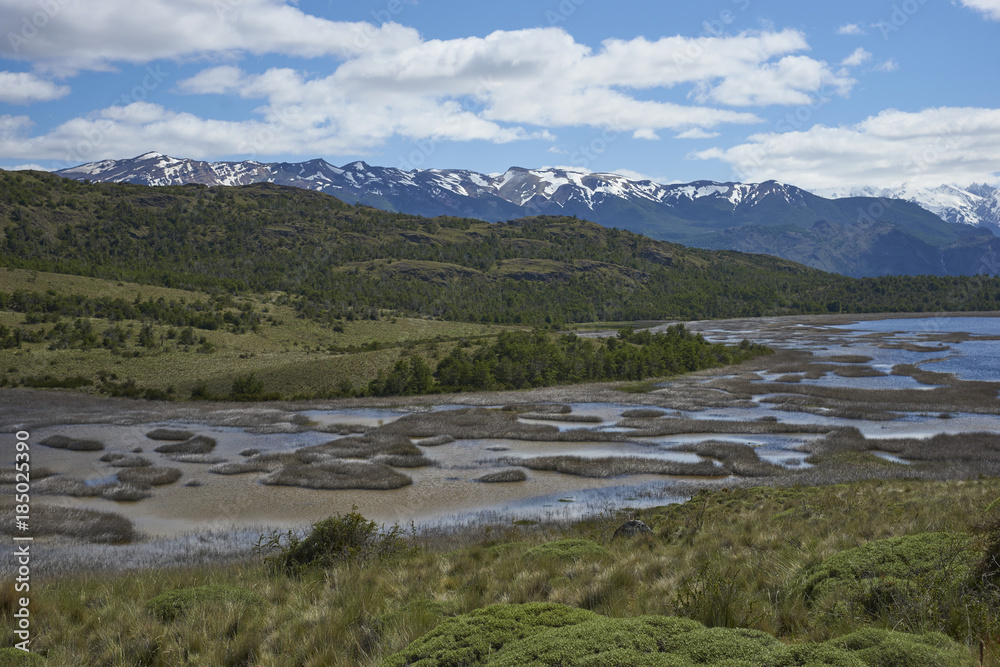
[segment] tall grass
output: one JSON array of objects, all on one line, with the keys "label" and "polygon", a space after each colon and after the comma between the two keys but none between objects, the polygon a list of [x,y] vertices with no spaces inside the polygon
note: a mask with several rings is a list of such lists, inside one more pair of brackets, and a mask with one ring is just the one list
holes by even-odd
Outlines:
[{"label": "tall grass", "polygon": [[[966,579],[960,589],[945,580],[897,573],[900,591],[914,591],[941,601],[942,614],[920,613],[919,598],[884,596],[888,612],[862,615],[809,596],[800,582],[838,555],[878,540],[941,532],[964,535],[951,552],[944,541],[936,558],[957,560],[984,553],[987,540],[973,529],[992,515],[991,505],[1000,495],[1000,479],[986,478],[969,481],[927,482],[911,480],[870,481],[821,487],[751,488],[700,492],[684,504],[620,514],[609,512],[575,523],[527,525],[510,521],[447,532],[426,531],[414,538],[421,551],[360,564],[346,560],[286,577],[255,560],[144,571],[40,577],[32,589],[33,614],[40,621],[33,649],[47,657],[49,665],[134,664],[377,665],[448,618],[498,603],[557,602],[618,619],[653,614],[687,617],[710,626],[740,627],[763,631],[789,643],[830,640],[866,628],[943,632],[967,647],[970,660],[977,659],[981,641],[988,666],[1000,664],[994,637],[1000,636],[1000,614],[994,592]],[[192,602],[183,615],[168,621],[151,610],[149,601],[158,596],[208,585],[246,591],[264,602],[247,605],[243,593]],[[629,517],[644,521],[655,533],[650,539],[612,540],[613,531]],[[0,608],[0,646],[13,643],[9,607]]]}]

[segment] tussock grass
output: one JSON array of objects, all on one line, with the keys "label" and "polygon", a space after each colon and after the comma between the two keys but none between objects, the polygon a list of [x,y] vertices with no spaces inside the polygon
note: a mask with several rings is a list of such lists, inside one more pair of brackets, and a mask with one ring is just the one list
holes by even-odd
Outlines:
[{"label": "tussock grass", "polygon": [[852,364],[867,364],[874,360],[872,357],[865,355],[835,355],[823,358],[830,362]]},{"label": "tussock grass", "polygon": [[176,589],[156,596],[147,601],[147,607],[160,621],[171,622],[199,608],[211,608],[218,604],[234,604],[242,606],[259,605],[264,602],[260,596],[247,589],[222,585],[206,585],[196,587]]},{"label": "tussock grass", "polygon": [[787,471],[782,467],[760,459],[753,447],[743,444],[710,440],[697,443],[684,444],[675,448],[679,451],[686,451],[695,453],[701,456],[714,458],[721,461],[725,470],[731,474],[743,477],[765,477],[782,475]]},{"label": "tussock grass", "polygon": [[851,378],[882,377],[888,376],[888,374],[871,367],[862,365],[854,365],[837,368],[832,372],[839,377]]},{"label": "tussock grass", "polygon": [[520,418],[534,420],[562,422],[571,423],[600,423],[603,421],[599,416],[593,415],[562,414],[548,413],[526,412],[520,414]]},{"label": "tussock grass", "polygon": [[477,478],[477,481],[485,483],[500,483],[521,482],[527,480],[527,475],[523,470],[517,469],[508,469],[483,475]]},{"label": "tussock grass", "polygon": [[30,532],[16,531],[14,527],[15,507],[11,505],[0,506],[0,532],[10,535],[41,537],[46,536],[59,536],[72,538],[94,543],[115,544],[129,543],[135,541],[137,537],[132,521],[119,514],[79,508],[69,508],[55,507],[39,504],[31,507]]},{"label": "tussock grass", "polygon": [[218,464],[228,462],[227,458],[206,454],[178,454],[166,456],[173,461],[183,463],[208,464]]},{"label": "tussock grass", "polygon": [[520,413],[564,414],[568,414],[572,412],[571,406],[563,404],[537,403],[516,403],[505,405],[501,408],[504,411],[508,411]]},{"label": "tussock grass", "polygon": [[145,485],[156,486],[170,484],[177,481],[182,475],[181,470],[176,468],[153,466],[148,467],[132,468],[120,470],[117,474],[119,480],[125,483],[141,486]]},{"label": "tussock grass", "polygon": [[87,439],[75,439],[67,436],[59,435],[54,435],[39,441],[38,444],[57,449],[65,449],[73,451],[99,451],[104,449],[105,445],[97,440]]},{"label": "tussock grass", "polygon": [[207,454],[214,450],[217,444],[215,439],[207,436],[197,435],[175,444],[160,445],[154,449],[154,452],[168,454]]},{"label": "tussock grass", "polygon": [[449,435],[441,435],[437,436],[421,439],[418,444],[423,447],[434,447],[452,443],[455,439]]},{"label": "tussock grass", "polygon": [[[186,539],[172,561],[190,566],[121,573],[49,575],[32,586],[33,611],[43,622],[33,647],[54,665],[123,664],[122,656],[142,656],[146,664],[314,664],[369,667],[423,657],[440,666],[441,655],[427,655],[433,640],[440,651],[480,646],[495,659],[502,650],[519,664],[532,664],[523,641],[566,664],[586,664],[576,651],[586,649],[597,664],[653,664],[662,658],[657,641],[672,642],[664,625],[694,628],[680,637],[691,651],[732,650],[731,639],[788,652],[776,664],[809,664],[840,650],[833,664],[976,665],[982,639],[987,665],[998,665],[1000,624],[995,593],[990,604],[950,605],[957,618],[924,617],[886,597],[891,615],[868,617],[818,605],[798,593],[803,576],[837,555],[874,541],[946,531],[971,535],[1000,493],[1000,478],[974,478],[968,481],[882,480],[833,485],[741,488],[698,492],[685,503],[624,513],[607,512],[576,522],[513,522],[510,517],[443,530],[424,530],[415,537],[423,551],[402,558],[358,564],[344,561],[290,577],[254,561],[214,565],[198,556],[200,539]],[[168,623],[149,611],[145,601],[171,591],[212,585],[250,590],[264,601],[247,607],[218,602],[201,610],[197,605]],[[585,540],[604,549],[602,558],[525,558],[529,549],[564,540]],[[652,540],[610,540],[625,518],[640,519],[655,531]],[[728,659],[769,665],[767,655],[746,651]],[[0,623],[0,644],[13,644],[9,622]],[[525,605],[545,605],[552,613],[525,613]],[[455,653],[455,659],[481,665],[467,653]],[[497,602],[511,607],[509,615],[491,609]],[[579,632],[549,635],[561,628],[579,628]],[[635,653],[648,642],[655,654]],[[974,602],[973,589],[965,588],[966,602]],[[170,548],[156,542],[158,554]]]},{"label": "tussock grass", "polygon": [[642,409],[633,409],[627,410],[622,413],[622,418],[641,419],[651,419],[665,416],[669,413],[665,411],[656,409],[640,408]]},{"label": "tussock grass", "polygon": [[146,433],[146,437],[154,440],[175,441],[183,441],[194,437],[195,433],[184,430],[162,428],[158,428]]},{"label": "tussock grass", "polygon": [[251,457],[261,453],[260,449],[252,448],[247,448],[239,452],[240,456],[247,457]]},{"label": "tussock grass", "polygon": [[113,467],[140,467],[151,466],[152,462],[146,457],[115,452],[110,452],[100,457],[100,461],[109,463]]},{"label": "tussock grass", "polygon": [[293,486],[316,489],[363,489],[384,490],[400,488],[412,484],[412,479],[383,464],[358,461],[344,461],[302,465],[289,465],[260,479],[262,484],[278,486]]},{"label": "tussock grass", "polygon": [[611,457],[591,458],[568,455],[555,456],[531,457],[522,459],[511,458],[501,459],[504,463],[526,467],[533,470],[551,471],[591,478],[607,478],[627,475],[648,474],[678,476],[723,477],[730,475],[728,470],[717,466],[708,461],[696,463],[675,462],[649,458],[635,457]]},{"label": "tussock grass", "polygon": [[[19,472],[13,467],[0,468],[0,484],[14,484],[21,480],[18,479]],[[58,474],[46,467],[39,466],[37,467],[32,467],[30,471],[30,479],[36,481]],[[20,474],[24,474],[22,471]]]},{"label": "tussock grass", "polygon": [[457,439],[471,439],[496,438],[530,440],[554,439],[559,432],[556,426],[544,424],[528,424],[521,422],[516,412],[482,408],[461,409],[406,415],[380,428],[378,432],[405,435],[414,438],[427,438],[445,434]]}]

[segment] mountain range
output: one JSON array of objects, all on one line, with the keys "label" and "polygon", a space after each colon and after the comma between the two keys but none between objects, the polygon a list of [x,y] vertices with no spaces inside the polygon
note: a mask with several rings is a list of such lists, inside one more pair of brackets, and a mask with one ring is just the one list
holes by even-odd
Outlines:
[{"label": "mountain range", "polygon": [[321,158],[299,163],[211,162],[174,158],[153,151],[130,159],[97,161],[54,173],[79,180],[134,183],[153,186],[197,183],[209,186],[236,186],[267,182],[323,192],[349,202],[429,217],[447,215],[495,222],[535,215],[571,216],[685,245],[775,255],[814,267],[855,277],[902,274],[959,275],[1000,274],[1000,242],[993,230],[1000,230],[1000,190],[985,185],[957,188],[879,190],[872,188],[831,193],[827,198],[774,180],[756,184],[704,181],[667,185],[611,174],[582,172],[559,168],[531,169],[512,167],[500,175],[453,169],[404,170],[356,161],[337,168]]}]

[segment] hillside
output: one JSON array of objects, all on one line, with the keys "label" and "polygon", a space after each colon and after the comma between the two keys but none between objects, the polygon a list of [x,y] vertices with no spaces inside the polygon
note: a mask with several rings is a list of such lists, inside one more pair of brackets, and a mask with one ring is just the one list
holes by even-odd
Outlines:
[{"label": "hillside", "polygon": [[[337,167],[319,158],[300,163],[210,162],[176,158],[152,152],[129,159],[94,162],[55,172],[64,177],[97,182],[128,183],[156,186],[198,183],[210,186],[230,186],[269,182],[330,194],[350,203],[361,203],[385,210],[425,216],[460,216],[494,222],[539,215],[579,217],[605,226],[628,230],[653,238],[702,248],[735,250],[775,255],[816,268],[856,277],[888,275],[996,275],[1000,270],[996,258],[1000,242],[993,232],[989,190],[981,196],[965,192],[964,215],[931,203],[938,200],[929,193],[881,191],[850,193],[843,198],[827,199],[794,186],[774,181],[747,183],[699,181],[666,185],[607,173],[590,173],[562,168],[527,169],[513,166],[503,173],[485,174],[462,169],[402,169],[371,165],[357,161]],[[951,223],[975,220],[983,226]]]},{"label": "hillside", "polygon": [[263,183],[237,187],[172,186],[152,187],[124,184],[86,184],[38,172],[0,173],[0,263],[6,266],[197,290],[246,294],[280,292],[301,315],[322,320],[377,318],[386,313],[460,321],[525,324],[736,317],[815,312],[966,310],[996,309],[997,279],[941,277],[890,277],[857,280],[826,273],[773,257],[687,248],[573,218],[541,216],[499,223],[452,217],[424,218],[348,204],[326,194]]}]

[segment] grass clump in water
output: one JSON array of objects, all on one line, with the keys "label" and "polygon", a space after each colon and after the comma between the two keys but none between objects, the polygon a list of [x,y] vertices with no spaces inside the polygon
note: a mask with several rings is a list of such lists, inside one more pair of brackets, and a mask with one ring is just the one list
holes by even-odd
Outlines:
[{"label": "grass clump in water", "polygon": [[509,469],[481,475],[477,480],[484,483],[505,483],[526,481],[527,477],[526,473],[522,470],[518,469]]},{"label": "grass clump in water", "polygon": [[175,441],[181,441],[188,440],[196,435],[189,431],[183,430],[162,428],[158,428],[147,433],[146,437],[154,440]]},{"label": "grass clump in water", "polygon": [[40,444],[51,448],[62,449],[66,449],[72,451],[99,451],[104,449],[104,444],[96,440],[88,439],[77,439],[66,436],[58,435],[54,435],[38,442]]},{"label": "grass clump in water", "polygon": [[153,450],[158,453],[175,454],[207,454],[214,450],[216,444],[216,440],[207,436],[197,435],[177,444],[160,445]]},{"label": "grass clump in water", "polygon": [[155,466],[148,467],[127,468],[118,472],[118,479],[122,482],[140,486],[144,485],[157,486],[169,484],[177,481],[182,475],[181,469]]}]

